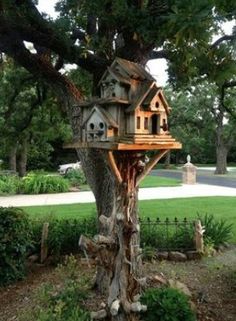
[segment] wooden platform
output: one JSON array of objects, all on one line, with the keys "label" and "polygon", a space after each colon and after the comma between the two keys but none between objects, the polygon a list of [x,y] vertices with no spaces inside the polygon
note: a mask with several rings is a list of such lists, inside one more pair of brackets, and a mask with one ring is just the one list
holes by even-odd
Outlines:
[{"label": "wooden platform", "polygon": [[176,141],[172,141],[168,142],[161,141],[156,143],[151,142],[149,143],[137,143],[133,144],[129,143],[111,142],[89,142],[85,143],[83,142],[75,141],[62,146],[65,148],[93,148],[111,150],[158,150],[169,149],[167,150],[174,149],[180,149],[182,148],[182,144]]}]

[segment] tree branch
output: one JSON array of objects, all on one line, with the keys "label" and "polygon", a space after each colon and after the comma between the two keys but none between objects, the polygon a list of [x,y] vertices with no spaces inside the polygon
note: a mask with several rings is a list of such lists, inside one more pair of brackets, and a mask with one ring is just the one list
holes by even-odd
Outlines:
[{"label": "tree branch", "polygon": [[[70,63],[74,63],[92,73],[97,72],[97,70],[104,70],[107,64],[107,60],[99,57],[88,51],[83,47],[75,46],[73,36],[65,35],[67,33],[61,34],[53,28],[53,24],[45,20],[38,11],[36,7],[30,1],[26,1],[26,3],[16,5],[8,4],[8,1],[4,1],[4,9],[0,10],[0,34],[5,35],[3,36],[9,35],[9,30],[14,35],[14,39],[21,41],[27,41],[42,47],[50,49],[61,57],[68,61]],[[82,35],[78,30],[73,35],[82,38]],[[3,47],[2,51],[5,51]]]},{"label": "tree branch", "polygon": [[225,35],[216,40],[211,46],[210,49],[214,49],[215,48],[222,43],[222,42],[227,41],[235,40],[236,38],[236,34],[231,34],[233,35]]},{"label": "tree branch", "polygon": [[236,80],[233,81],[225,82],[223,85],[224,88],[229,88],[236,87]]},{"label": "tree branch", "polygon": [[49,62],[44,60],[36,54],[32,54],[25,46],[23,43],[18,40],[12,40],[13,34],[7,34],[4,36],[0,33],[0,50],[4,50],[6,54],[7,54],[16,60],[16,61],[30,72],[38,77],[40,77],[48,83],[55,88],[55,85],[60,85],[61,90],[65,93],[70,93],[77,101],[83,98],[82,94],[70,80],[62,75],[56,70],[54,68]]},{"label": "tree branch", "polygon": [[156,59],[160,59],[164,58],[165,59],[169,59],[169,52],[165,50],[158,50],[160,51],[152,50],[149,56],[150,61],[151,60]]},{"label": "tree branch", "polygon": [[221,104],[227,113],[231,115],[235,120],[236,118],[236,112],[234,111],[225,104],[225,93],[226,95],[225,91],[227,88],[231,88],[235,86],[236,86],[236,81],[230,81],[232,82],[228,82],[224,83],[222,87],[221,86],[220,100]]}]

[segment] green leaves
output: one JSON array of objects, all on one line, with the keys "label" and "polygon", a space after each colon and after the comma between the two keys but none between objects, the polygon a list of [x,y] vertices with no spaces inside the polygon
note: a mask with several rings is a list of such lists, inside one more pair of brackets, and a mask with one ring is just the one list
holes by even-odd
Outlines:
[{"label": "green leaves", "polygon": [[205,213],[207,214],[201,215],[203,214],[198,214],[198,216],[201,221],[202,225],[205,229],[204,238],[209,239],[212,241],[214,247],[218,247],[218,246],[222,245],[230,240],[232,235],[232,228],[233,224],[230,224],[226,222],[228,221],[224,219],[218,220],[215,219],[214,215]]},{"label": "green leaves", "polygon": [[25,275],[25,262],[27,251],[30,245],[31,236],[30,227],[27,215],[20,209],[16,208],[6,208],[0,207],[0,286],[4,285],[19,279],[23,278]]},{"label": "green leaves", "polygon": [[195,321],[197,320],[195,315],[191,309],[187,296],[179,291],[175,289],[171,288],[149,288],[144,294],[141,299],[141,302],[147,306],[147,312],[143,313],[143,320],[152,321]]}]

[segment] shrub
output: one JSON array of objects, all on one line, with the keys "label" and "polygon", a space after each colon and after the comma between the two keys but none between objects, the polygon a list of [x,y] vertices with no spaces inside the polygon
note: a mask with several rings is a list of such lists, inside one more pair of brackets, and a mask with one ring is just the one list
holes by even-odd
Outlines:
[{"label": "shrub", "polygon": [[19,192],[20,188],[20,181],[19,177],[18,177],[14,175],[13,176],[9,175],[0,175],[0,194],[16,194]]},{"label": "shrub", "polygon": [[179,226],[174,225],[170,225],[166,226],[165,224],[156,225],[151,223],[146,225],[141,223],[141,246],[143,247],[147,246],[152,247],[156,249],[167,250],[179,250],[194,249],[194,232],[193,225]]},{"label": "shrub", "polygon": [[43,220],[37,221],[32,221],[32,226],[33,240],[35,245],[35,249],[39,252],[41,237],[42,227],[44,222],[49,222],[48,245],[49,254],[50,253],[56,256],[73,253],[78,253],[79,249],[78,244],[79,239],[81,234],[92,236],[97,233],[96,224],[96,219],[92,217],[85,219],[81,219],[59,220],[52,217]]},{"label": "shrub", "polygon": [[81,185],[87,184],[86,183],[86,179],[84,173],[81,169],[72,169],[66,173],[64,177],[70,181],[71,186],[78,187]]},{"label": "shrub", "polygon": [[30,226],[27,215],[20,209],[16,208],[6,208],[0,207],[0,285],[4,285],[9,283],[15,280],[20,279],[25,275],[25,261],[27,250],[30,245]]},{"label": "shrub", "polygon": [[197,320],[195,315],[191,309],[187,296],[181,292],[173,288],[151,288],[146,291],[141,298],[141,302],[147,306],[147,311],[143,315],[143,320],[154,321],[195,321]]},{"label": "shrub", "polygon": [[46,175],[42,172],[37,172],[35,173],[30,173],[25,177],[23,179],[23,192],[26,194],[33,194],[48,193],[52,193],[67,192],[69,189],[69,185],[68,181],[61,177],[60,176]]},{"label": "shrub", "polygon": [[232,235],[232,232],[233,224],[229,224],[225,219],[217,220],[216,220],[212,214],[207,214],[207,212],[204,216],[199,214],[198,213],[198,217],[205,228],[204,238],[206,238],[212,242],[213,242],[214,246],[216,247],[229,241]]}]

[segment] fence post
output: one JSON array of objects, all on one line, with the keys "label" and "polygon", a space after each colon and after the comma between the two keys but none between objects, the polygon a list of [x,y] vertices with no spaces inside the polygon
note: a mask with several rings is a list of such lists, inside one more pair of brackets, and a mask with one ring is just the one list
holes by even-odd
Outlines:
[{"label": "fence post", "polygon": [[200,253],[203,253],[204,251],[204,244],[203,235],[205,231],[204,227],[202,227],[201,222],[200,220],[196,220],[195,223],[195,239],[196,251]]},{"label": "fence post", "polygon": [[46,260],[48,253],[48,244],[47,246],[48,233],[49,223],[44,223],[43,226],[42,230],[41,243],[41,249],[40,262],[42,263]]}]

